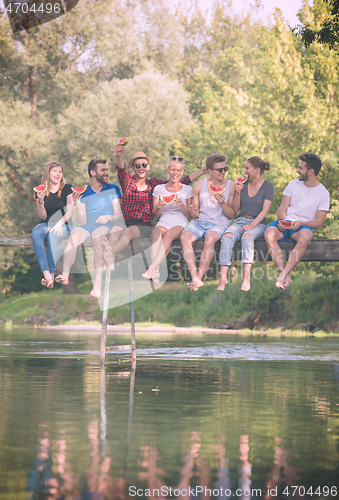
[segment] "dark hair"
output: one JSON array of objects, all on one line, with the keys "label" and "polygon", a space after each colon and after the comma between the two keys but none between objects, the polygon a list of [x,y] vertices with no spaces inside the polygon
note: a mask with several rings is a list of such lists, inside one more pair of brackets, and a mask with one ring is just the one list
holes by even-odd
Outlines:
[{"label": "dark hair", "polygon": [[268,161],[264,159],[264,160],[257,156],[254,156],[247,159],[247,161],[255,168],[260,168],[260,174],[262,175],[264,171],[266,171],[270,170],[271,166],[271,165]]},{"label": "dark hair", "polygon": [[88,172],[90,179],[91,177],[90,171],[93,170],[96,172],[97,170],[97,165],[100,164],[106,164],[106,160],[105,159],[95,158],[90,161],[88,165]]},{"label": "dark hair", "polygon": [[227,161],[226,160],[226,156],[219,154],[211,154],[213,155],[209,155],[206,160],[206,168],[210,170],[212,170],[215,163],[219,163]]},{"label": "dark hair", "polygon": [[322,162],[319,157],[315,154],[309,153],[304,153],[299,156],[300,161],[305,161],[306,163],[307,170],[313,169],[316,176],[317,176],[322,166]]}]

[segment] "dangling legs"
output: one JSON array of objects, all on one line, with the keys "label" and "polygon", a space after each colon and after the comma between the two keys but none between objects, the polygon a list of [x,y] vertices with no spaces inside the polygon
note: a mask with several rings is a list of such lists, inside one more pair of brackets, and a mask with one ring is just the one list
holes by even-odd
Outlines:
[{"label": "dangling legs", "polygon": [[62,284],[68,284],[68,281],[70,270],[75,260],[78,246],[88,239],[90,235],[87,231],[77,226],[71,233],[68,240],[64,253],[63,262],[63,271],[60,275],[55,278],[55,281]]}]

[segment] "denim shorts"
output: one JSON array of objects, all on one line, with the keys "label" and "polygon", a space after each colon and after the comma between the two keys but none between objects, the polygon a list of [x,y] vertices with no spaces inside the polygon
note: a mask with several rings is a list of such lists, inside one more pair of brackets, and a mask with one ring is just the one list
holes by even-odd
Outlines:
[{"label": "denim shorts", "polygon": [[[295,240],[291,238],[292,235],[297,232],[303,229],[307,229],[313,232],[312,233],[314,236],[314,231],[311,227],[307,226],[301,226],[301,227],[295,230],[293,230],[287,229],[283,231],[283,238],[280,239],[279,242],[284,241],[295,242]],[[270,226],[278,228],[280,232],[280,230],[278,227],[278,221],[276,218],[276,220],[269,224],[267,227],[271,227]],[[292,222],[294,221],[289,221]]]},{"label": "denim shorts", "polygon": [[95,222],[95,220],[93,221],[88,222],[84,225],[80,225],[76,227],[83,229],[84,230],[91,236],[94,231],[98,228],[100,227],[104,227],[108,229],[109,232],[112,229],[113,225],[113,223],[112,222],[108,222],[104,224],[100,224]]},{"label": "denim shorts", "polygon": [[211,222],[207,221],[191,221],[182,232],[188,231],[192,232],[197,239],[205,237],[208,232],[213,231],[219,234],[220,238],[221,238],[228,228],[229,226],[215,224]]}]

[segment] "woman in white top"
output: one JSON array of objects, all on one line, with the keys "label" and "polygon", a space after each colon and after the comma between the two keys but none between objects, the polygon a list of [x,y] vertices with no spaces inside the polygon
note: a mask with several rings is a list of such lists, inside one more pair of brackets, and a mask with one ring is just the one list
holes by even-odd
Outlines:
[{"label": "woman in white top", "polygon": [[[158,282],[160,276],[159,271],[159,267],[169,252],[171,245],[174,240],[179,238],[181,233],[188,223],[189,211],[189,207],[192,202],[193,192],[192,187],[179,183],[184,171],[184,162],[182,158],[178,157],[171,157],[167,165],[168,183],[156,186],[153,192],[153,216],[157,217],[161,214],[160,219],[152,233],[152,243],[151,250],[152,264],[142,276],[147,279],[153,279],[153,281]],[[164,196],[169,197],[172,195],[177,195],[172,203],[166,204],[163,200]]]}]

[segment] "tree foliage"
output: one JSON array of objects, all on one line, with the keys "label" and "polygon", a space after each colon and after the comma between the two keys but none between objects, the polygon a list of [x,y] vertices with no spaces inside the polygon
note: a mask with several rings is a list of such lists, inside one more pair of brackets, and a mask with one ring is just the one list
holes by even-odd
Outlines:
[{"label": "tree foliage", "polygon": [[325,14],[321,19],[319,23],[315,24],[308,21],[310,20],[305,20],[303,25],[299,25],[293,29],[301,38],[307,47],[316,42],[328,45],[331,49],[339,47],[339,0],[321,0],[325,3],[324,7]]}]

